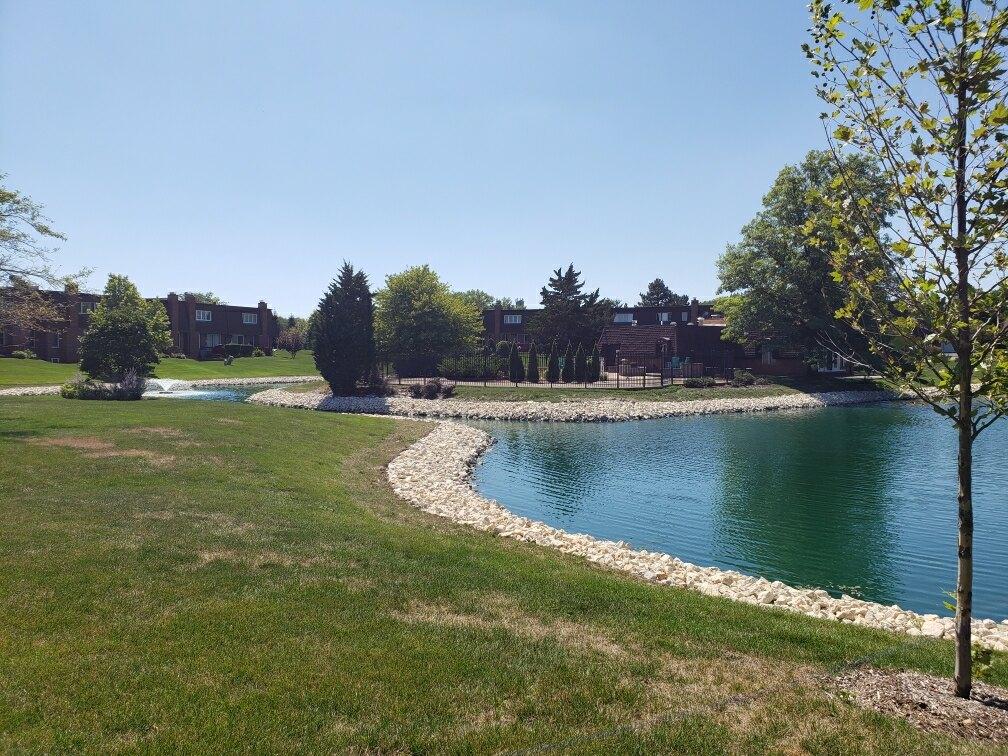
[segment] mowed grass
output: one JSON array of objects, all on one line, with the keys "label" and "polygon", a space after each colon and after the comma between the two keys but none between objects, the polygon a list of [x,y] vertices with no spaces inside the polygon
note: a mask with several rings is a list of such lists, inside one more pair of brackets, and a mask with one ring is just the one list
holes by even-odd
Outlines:
[{"label": "mowed grass", "polygon": [[[159,401],[103,403],[46,398],[0,399],[0,748],[4,751],[479,751],[546,748],[562,752],[798,752],[955,753],[980,749],[920,733],[901,722],[864,712],[828,691],[832,672],[857,661],[950,674],[953,648],[946,642],[918,641],[644,584],[551,551],[481,534],[421,513],[395,498],[385,480],[384,465],[428,427],[420,423],[211,402]],[[993,669],[994,682],[1008,683],[1008,662],[999,655]]]},{"label": "mowed grass", "polygon": [[[276,352],[272,356],[236,358],[232,365],[225,365],[222,360],[212,360],[202,361],[190,359],[166,358],[159,363],[155,371],[155,377],[194,380],[198,379],[284,376],[317,374],[312,352],[302,351],[293,359],[284,353]],[[51,385],[62,383],[70,379],[79,369],[75,363],[52,363],[41,360],[25,360],[9,358],[0,358],[0,387]]]}]

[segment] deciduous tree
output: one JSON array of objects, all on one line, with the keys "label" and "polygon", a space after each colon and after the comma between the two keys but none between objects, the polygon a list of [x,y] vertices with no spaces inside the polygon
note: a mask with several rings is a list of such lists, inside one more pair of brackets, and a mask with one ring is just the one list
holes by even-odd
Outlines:
[{"label": "deciduous tree", "polygon": [[[927,403],[953,423],[958,433],[958,517],[955,692],[969,698],[972,685],[971,634],[973,571],[973,445],[976,438],[1008,409],[1008,235],[1008,90],[1005,83],[1008,11],[995,0],[860,0],[858,7],[841,10],[822,0],[812,0],[812,42],[805,46],[827,110],[823,115],[838,171],[831,206],[839,240],[833,256],[837,276],[848,296],[839,313],[861,332],[885,377]],[[860,154],[880,166],[887,195],[881,204],[857,190],[845,153]],[[895,216],[889,223],[879,214],[894,206]]]}]

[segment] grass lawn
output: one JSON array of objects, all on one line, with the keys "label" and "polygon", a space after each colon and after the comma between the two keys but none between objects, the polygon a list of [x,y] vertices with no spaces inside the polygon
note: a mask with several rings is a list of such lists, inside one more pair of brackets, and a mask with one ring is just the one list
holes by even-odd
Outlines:
[{"label": "grass lawn", "polygon": [[[45,397],[0,399],[0,533],[0,751],[483,751],[547,745],[561,752],[901,752],[952,753],[968,746],[919,733],[903,723],[861,711],[823,689],[830,672],[855,660],[949,674],[952,645],[898,637],[640,583],[545,549],[491,537],[424,515],[393,497],[383,474],[388,460],[425,431],[421,423],[212,402],[158,401],[107,403]],[[997,657],[993,681],[1008,683],[1008,660]]]},{"label": "grass lawn", "polygon": [[[225,377],[236,378],[301,375],[317,374],[312,353],[308,351],[302,351],[293,359],[279,351],[270,356],[243,358],[236,358],[230,367],[220,360],[202,361],[189,359],[165,358],[158,365],[155,373],[156,377],[194,380]],[[0,358],[0,387],[60,384],[71,378],[78,370],[77,365],[68,363],[52,363],[40,360],[24,360],[9,358]]]}]

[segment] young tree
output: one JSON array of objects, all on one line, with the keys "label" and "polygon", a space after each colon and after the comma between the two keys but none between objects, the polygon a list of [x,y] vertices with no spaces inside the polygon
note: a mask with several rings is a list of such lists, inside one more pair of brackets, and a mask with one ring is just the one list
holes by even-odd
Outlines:
[{"label": "young tree", "polygon": [[583,349],[583,345],[579,344],[576,351],[574,359],[574,382],[581,383],[585,382],[587,373],[587,365],[585,353]]},{"label": "young tree", "polygon": [[516,384],[522,382],[525,376],[525,368],[521,356],[516,343],[513,342],[509,358],[509,380]]},{"label": "young tree", "polygon": [[572,264],[565,270],[557,269],[541,291],[542,310],[529,319],[528,331],[538,340],[561,340],[585,342],[593,342],[597,340],[602,330],[611,319],[612,301],[599,298],[599,289],[585,295],[580,272],[575,271]]},{"label": "young tree", "polygon": [[159,360],[159,355],[171,346],[170,327],[166,309],[160,301],[143,299],[134,284],[125,276],[110,274],[100,302],[90,316],[87,327],[82,335],[79,348],[81,370],[94,379],[120,383],[126,375],[132,373],[141,378],[150,375]]},{"label": "young tree", "polygon": [[[861,331],[886,378],[914,394],[952,422],[958,433],[958,520],[955,693],[968,698],[972,687],[971,636],[973,545],[972,459],[974,439],[1008,409],[1008,236],[1008,94],[1004,81],[1008,35],[1008,10],[993,0],[909,0],[905,2],[863,0],[846,16],[822,0],[812,0],[812,43],[804,46],[828,109],[823,115],[839,172],[831,199],[836,226],[842,232],[834,256],[836,275],[849,293],[840,314]],[[889,200],[880,207],[859,192],[845,170],[844,148],[865,155],[880,165]],[[888,226],[879,215],[889,205],[897,209]]]},{"label": "young tree", "polygon": [[355,393],[358,382],[370,378],[375,367],[374,307],[367,277],[363,271],[356,271],[348,262],[344,262],[338,276],[332,283],[321,299],[312,319],[312,340],[315,346],[314,353],[315,364],[335,396]]},{"label": "young tree", "polygon": [[677,294],[670,289],[661,278],[656,278],[649,284],[646,292],[640,293],[639,298],[638,306],[658,306],[658,307],[689,304],[689,296],[685,294]]},{"label": "young tree", "polygon": [[534,340],[530,346],[527,356],[528,364],[527,363],[526,380],[530,383],[539,383],[540,377],[538,358],[538,351]]},{"label": "young tree", "polygon": [[39,290],[42,286],[62,289],[67,286],[76,287],[89,271],[83,271],[70,275],[59,275],[50,268],[50,258],[55,250],[48,244],[66,239],[63,235],[51,227],[49,219],[42,214],[42,207],[24,195],[3,185],[6,175],[0,173],[0,326],[26,332],[51,328],[53,323],[65,321],[65,310],[52,299],[43,295]]},{"label": "young tree", "polygon": [[287,352],[292,359],[297,356],[295,355],[306,347],[306,334],[302,327],[295,324],[284,329],[278,336],[275,345],[277,349]]},{"label": "young tree", "polygon": [[547,362],[546,381],[551,384],[559,382],[561,376],[559,358],[555,341],[553,341],[549,353]]},{"label": "young tree", "polygon": [[718,309],[726,315],[723,338],[743,344],[758,340],[772,346],[811,354],[850,349],[853,343],[862,351],[864,342],[849,324],[835,315],[844,302],[844,287],[833,279],[833,260],[842,231],[834,228],[832,206],[825,196],[839,176],[845,176],[858,196],[866,197],[878,211],[859,220],[863,233],[876,234],[888,217],[890,205],[887,189],[877,163],[869,155],[846,155],[839,166],[829,151],[811,151],[799,165],[783,167],[763,200],[763,209],[742,230],[741,242],[729,245],[718,261],[721,294],[729,294],[718,301]]},{"label": "young tree", "polygon": [[575,375],[575,355],[571,343],[569,342],[565,352],[563,364],[561,372],[561,380],[565,383],[570,383],[574,381]]},{"label": "young tree", "polygon": [[470,303],[455,295],[427,265],[410,268],[401,273],[388,276],[385,288],[376,293],[375,333],[380,352],[394,362],[398,370],[416,374],[432,375],[443,358],[473,350],[477,347],[483,328],[482,313]]}]

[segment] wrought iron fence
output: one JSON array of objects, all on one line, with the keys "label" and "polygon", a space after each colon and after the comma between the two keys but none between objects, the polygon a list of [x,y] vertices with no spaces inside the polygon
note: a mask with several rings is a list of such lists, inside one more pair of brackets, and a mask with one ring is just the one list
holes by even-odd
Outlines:
[{"label": "wrought iron fence", "polygon": [[438,377],[461,384],[506,387],[622,388],[630,389],[659,388],[695,379],[731,380],[733,373],[727,358],[714,356],[705,363],[649,353],[618,351],[608,360],[601,354],[597,372],[593,368],[588,354],[580,367],[567,355],[558,356],[558,375],[551,381],[548,355],[537,355],[539,381],[528,381],[528,353],[521,353],[521,380],[514,380],[511,369],[510,356],[501,356],[490,350],[478,350],[474,352],[443,357],[424,355],[380,363],[381,374],[393,381],[402,384],[421,382]]}]

